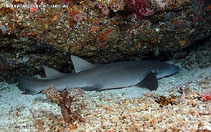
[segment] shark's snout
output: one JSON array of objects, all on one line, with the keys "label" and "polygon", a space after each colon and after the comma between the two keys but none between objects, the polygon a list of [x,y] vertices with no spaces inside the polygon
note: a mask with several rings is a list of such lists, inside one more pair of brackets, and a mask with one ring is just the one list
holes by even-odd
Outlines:
[{"label": "shark's snout", "polygon": [[179,68],[178,66],[172,64],[166,63],[160,63],[160,64],[156,66],[155,71],[158,71],[155,73],[157,73],[156,77],[159,79],[160,78],[166,77],[174,74],[178,72]]},{"label": "shark's snout", "polygon": [[172,75],[178,72],[179,71],[179,67],[175,65],[171,64],[169,64],[167,68],[165,68],[167,69],[163,71],[166,77],[167,76]]},{"label": "shark's snout", "polygon": [[179,71],[180,68],[178,66],[174,65],[173,66],[172,64],[171,69],[173,73],[173,74]]}]

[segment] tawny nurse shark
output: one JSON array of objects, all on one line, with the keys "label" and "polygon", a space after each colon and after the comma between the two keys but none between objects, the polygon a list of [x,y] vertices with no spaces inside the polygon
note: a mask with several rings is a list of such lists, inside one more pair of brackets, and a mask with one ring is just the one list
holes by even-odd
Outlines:
[{"label": "tawny nurse shark", "polygon": [[83,59],[72,55],[71,57],[73,64],[75,72],[73,73],[62,73],[48,67],[44,67],[45,72],[46,76],[46,79],[40,79],[27,77],[20,75],[18,77],[18,86],[20,90],[24,91],[25,94],[36,94],[40,92],[45,89],[50,87],[50,85],[54,85],[57,90],[63,90],[67,88],[80,88],[86,91],[100,91],[105,90],[122,88],[132,86],[137,86],[146,88],[150,90],[157,90],[158,86],[158,79],[175,74],[179,69],[179,67],[175,65],[157,61],[127,61],[115,63],[106,64],[98,65],[92,64]]}]

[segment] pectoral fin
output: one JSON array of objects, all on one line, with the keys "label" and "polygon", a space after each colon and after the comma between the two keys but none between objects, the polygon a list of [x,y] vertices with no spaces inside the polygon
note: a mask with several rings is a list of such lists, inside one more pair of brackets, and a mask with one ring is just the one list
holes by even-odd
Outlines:
[{"label": "pectoral fin", "polygon": [[147,88],[148,89],[151,91],[153,90],[157,90],[158,86],[158,82],[155,74],[154,73],[151,73],[147,74],[147,75],[142,81],[137,84],[138,86]]}]

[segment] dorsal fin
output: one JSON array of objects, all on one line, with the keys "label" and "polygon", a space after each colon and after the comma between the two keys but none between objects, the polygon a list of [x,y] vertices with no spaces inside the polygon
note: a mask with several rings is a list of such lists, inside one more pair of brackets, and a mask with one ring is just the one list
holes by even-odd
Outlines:
[{"label": "dorsal fin", "polygon": [[45,72],[46,78],[47,79],[53,79],[61,77],[67,74],[68,73],[63,73],[59,72],[54,69],[50,68],[46,66],[43,66]]},{"label": "dorsal fin", "polygon": [[77,73],[83,71],[85,71],[96,67],[99,65],[95,65],[79,57],[72,55],[71,54],[71,59],[74,67],[75,73]]}]

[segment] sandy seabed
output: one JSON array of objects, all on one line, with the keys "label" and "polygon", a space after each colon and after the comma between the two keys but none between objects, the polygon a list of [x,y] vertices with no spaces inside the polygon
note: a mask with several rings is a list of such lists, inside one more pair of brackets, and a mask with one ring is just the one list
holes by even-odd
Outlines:
[{"label": "sandy seabed", "polygon": [[[199,56],[194,54],[201,54],[201,52],[195,52],[182,60],[168,62],[180,66],[180,71],[175,75],[165,78],[159,80],[159,87],[157,91],[150,92],[149,90],[137,87],[131,87],[122,89],[99,92],[84,92],[83,96],[78,98],[80,99],[73,105],[73,109],[77,109],[80,119],[77,120],[70,124],[65,124],[61,114],[61,108],[56,104],[46,99],[45,95],[41,94],[35,95],[23,95],[17,87],[17,84],[8,84],[4,82],[0,82],[0,132],[66,132],[70,131],[83,132],[146,132],[180,132],[206,132],[211,131],[211,102],[209,99],[211,96],[211,69],[209,53],[206,61],[202,61],[205,66],[201,66],[193,57]],[[83,104],[83,107],[78,107],[79,104]],[[191,60],[191,65],[187,62]]]}]

